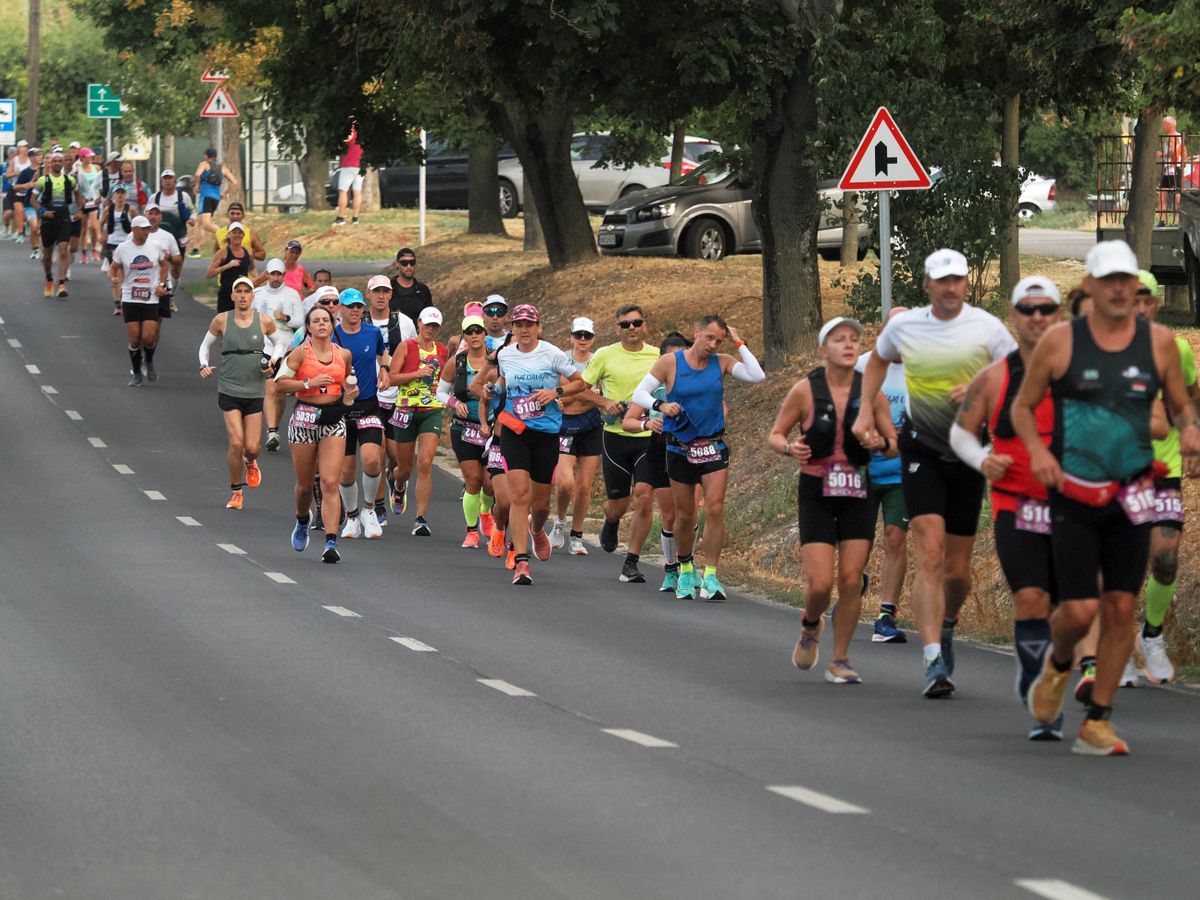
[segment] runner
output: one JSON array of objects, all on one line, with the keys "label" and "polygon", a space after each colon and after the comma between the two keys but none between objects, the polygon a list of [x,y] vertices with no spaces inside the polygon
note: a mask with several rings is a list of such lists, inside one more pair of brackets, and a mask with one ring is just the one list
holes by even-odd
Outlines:
[{"label": "runner", "polygon": [[[254,295],[252,281],[240,277],[233,286],[234,311],[216,314],[212,320],[199,350],[200,376],[207,379],[218,369],[209,362],[211,348],[219,339],[222,345],[218,385],[218,406],[221,410],[229,440],[227,459],[232,495],[225,508],[243,509],[243,485],[255,490],[261,483],[261,472],[257,463],[261,441],[263,401],[265,380],[270,377],[274,363],[281,359],[287,348],[286,338],[271,319],[253,308]],[[264,339],[269,339],[274,349],[269,356],[264,351]]]},{"label": "runner", "polygon": [[314,285],[315,283],[314,291],[303,298],[303,311],[305,315],[316,303],[319,294],[321,294],[322,288],[332,286],[332,276],[329,270],[325,269],[318,269],[313,275]]},{"label": "runner", "polygon": [[266,250],[259,237],[245,220],[244,206],[239,202],[235,201],[228,204],[227,213],[228,223],[215,231],[213,253],[228,245],[228,233],[230,228],[235,222],[240,224],[243,229],[243,245],[250,249],[255,260],[262,261],[266,259]]},{"label": "runner", "polygon": [[85,265],[88,261],[101,262],[101,231],[99,219],[102,200],[101,193],[102,172],[96,164],[96,158],[91,148],[81,148],[76,176],[78,192],[82,202],[80,207],[81,239],[79,262]]},{"label": "runner", "polygon": [[435,307],[429,307],[421,311],[417,320],[418,338],[406,341],[391,358],[391,381],[399,386],[397,404],[389,423],[392,437],[396,442],[396,465],[393,471],[392,512],[399,516],[407,507],[407,488],[414,464],[414,452],[417,458],[416,515],[412,535],[426,537],[432,534],[426,517],[432,489],[432,466],[442,428],[444,404],[435,396],[441,370],[448,356],[446,346],[435,339],[442,324],[442,315]]},{"label": "runner", "polygon": [[189,227],[195,211],[191,198],[185,191],[177,190],[177,174],[170,168],[162,170],[160,177],[160,189],[150,199],[161,208],[162,216],[162,227],[174,237],[181,253],[186,253],[189,239]]},{"label": "runner", "polygon": [[[338,290],[332,285],[327,285],[316,292],[319,298],[314,305],[329,311],[336,325],[340,314],[340,303]],[[313,477],[312,488],[314,514],[311,516],[310,530],[324,531],[324,520],[322,510],[323,494],[319,472],[315,472]],[[300,346],[307,336],[305,327],[303,325],[295,334],[292,341],[292,348]]]},{"label": "runner", "polygon": [[159,331],[159,297],[165,292],[168,276],[168,259],[162,254],[159,243],[149,241],[150,221],[143,216],[136,216],[131,223],[132,237],[115,248],[109,273],[115,299],[119,299],[126,325],[132,378],[127,385],[141,388],[144,379],[157,380],[153,359]]},{"label": "runner", "polygon": [[[661,356],[638,386],[632,399],[642,407],[662,411],[667,444],[666,466],[675,505],[676,540],[680,565],[676,597],[694,597],[697,581],[701,600],[717,602],[727,599],[717,574],[724,536],[724,506],[730,452],[725,435],[724,378],[728,374],[738,381],[755,384],[765,381],[766,375],[745,342],[720,316],[708,315],[696,322],[692,347]],[[701,485],[706,513],[702,545],[705,567],[703,580],[697,579],[693,562],[697,513],[696,484]],[[726,337],[732,338],[741,359],[717,352]],[[667,390],[667,401],[655,400],[651,394],[662,384]]]},{"label": "runner", "polygon": [[157,203],[151,201],[146,206],[146,217],[151,224],[151,229],[148,238],[160,246],[162,254],[167,258],[169,267],[169,276],[166,290],[159,299],[160,333],[161,339],[162,320],[172,317],[174,290],[180,276],[183,264],[182,252],[173,234],[160,227],[163,220],[163,214]]},{"label": "runner", "polygon": [[253,280],[255,270],[254,259],[250,251],[243,245],[244,229],[240,223],[234,222],[229,227],[229,244],[215,253],[206,272],[206,278],[218,278],[217,305],[217,312],[229,311],[233,308],[231,292],[233,281],[240,277],[249,277]]},{"label": "runner", "polygon": [[301,242],[297,240],[289,240],[285,246],[283,261],[285,268],[284,283],[302,296],[312,291],[316,285],[299,261],[303,250]]},{"label": "runner", "polygon": [[43,251],[42,261],[45,278],[44,297],[54,297],[53,265],[56,255],[58,260],[59,276],[57,296],[65,299],[68,295],[67,283],[70,260],[69,244],[80,204],[76,182],[65,170],[63,153],[53,153],[49,159],[49,172],[36,182],[41,215],[41,243]]},{"label": "runner", "polygon": [[406,247],[398,251],[396,257],[397,274],[391,279],[393,291],[390,303],[392,311],[401,312],[415,321],[421,310],[433,306],[431,293],[427,285],[415,279],[416,256],[412,248]]},{"label": "runner", "polygon": [[[358,391],[357,397],[346,413],[345,455],[341,465],[339,489],[346,520],[340,537],[376,539],[382,537],[382,529],[375,516],[374,503],[380,484],[384,459],[383,428],[377,397],[377,390],[388,387],[390,358],[383,332],[371,323],[362,321],[367,308],[362,293],[354,288],[340,292],[341,315],[333,339],[338,346],[350,350]],[[356,451],[361,451],[363,473],[361,510],[357,468]]]},{"label": "runner", "polygon": [[14,219],[18,224],[18,232],[17,243],[23,243],[25,230],[29,230],[29,241],[31,248],[30,259],[37,259],[41,257],[40,244],[40,226],[35,199],[31,194],[39,173],[41,160],[40,153],[37,147],[29,149],[27,156],[23,160],[19,152],[14,164],[15,170],[12,187]]},{"label": "runner", "polygon": [[[794,385],[786,397],[769,434],[767,443],[774,452],[796,459],[800,464],[797,500],[801,559],[806,583],[801,635],[792,653],[792,663],[801,670],[811,669],[819,659],[819,641],[835,583],[838,589],[838,601],[832,615],[834,635],[833,656],[823,677],[832,684],[858,684],[863,679],[850,664],[849,648],[861,609],[862,576],[875,532],[876,505],[869,495],[869,465],[872,449],[894,457],[898,451],[887,399],[878,392],[872,400],[880,427],[871,447],[864,447],[850,431],[855,409],[862,401],[863,375],[856,370],[863,327],[855,318],[835,317],[824,324],[817,336],[823,363]],[[794,439],[789,436],[798,425],[801,433]]]},{"label": "runner", "polygon": [[[1099,612],[1101,624],[1096,676],[1089,710],[1072,750],[1087,755],[1124,755],[1130,751],[1109,721],[1117,685],[1132,648],[1133,604],[1147,572],[1151,524],[1157,516],[1152,475],[1151,413],[1159,387],[1181,438],[1181,453],[1187,457],[1200,453],[1200,433],[1180,369],[1179,354],[1170,330],[1133,314],[1138,267],[1134,252],[1122,240],[1099,242],[1087,255],[1085,287],[1094,304],[1090,315],[1052,328],[1035,349],[1011,412],[1012,424],[1029,451],[1034,477],[1050,490],[1053,552],[1060,605],[1051,618],[1051,644],[1043,666],[1028,693],[1028,707],[1038,723],[1053,722],[1061,712],[1075,647]],[[1042,445],[1034,412],[1049,387],[1055,400],[1055,431],[1051,450]]]},{"label": "runner", "polygon": [[122,160],[120,164],[120,184],[125,186],[127,193],[127,200],[139,213],[143,213],[145,204],[149,202],[149,188],[144,181],[137,179],[135,167],[132,161]]},{"label": "runner", "polygon": [[120,152],[114,151],[108,154],[103,166],[101,184],[101,195],[106,200],[110,198],[116,185],[120,183],[120,173],[122,158]]},{"label": "runner", "polygon": [[[381,330],[390,356],[394,355],[401,342],[417,338],[416,328],[412,320],[402,314],[390,312],[391,282],[386,275],[374,275],[368,282],[368,305],[371,323]],[[381,484],[374,500],[375,516],[382,528],[387,526],[387,506],[385,494],[391,490],[391,473],[396,464],[397,446],[391,437],[387,423],[393,415],[399,391],[398,385],[390,384],[377,395],[381,418],[384,423],[384,444],[387,458],[385,483]],[[322,274],[329,275],[328,270],[321,269],[314,273],[314,278],[320,278]]]},{"label": "runner", "polygon": [[[113,189],[111,196],[106,202],[100,218],[104,245],[104,259],[101,266],[101,273],[108,272],[117,246],[129,239],[132,232],[131,220],[134,214],[127,202],[127,191],[122,185],[116,185]],[[121,314],[120,301],[116,302],[113,315]]]},{"label": "runner", "polygon": [[[265,274],[267,283],[254,290],[254,309],[271,319],[280,333],[283,340],[290,346],[297,330],[303,326],[304,314],[299,294],[283,283],[284,265],[282,260],[275,258],[267,261]],[[278,430],[287,397],[276,390],[274,379],[266,381],[264,407],[268,434],[266,444],[267,452],[276,452],[280,445]]]},{"label": "runner", "polygon": [[196,241],[191,255],[197,259],[200,255],[200,246],[209,234],[215,235],[216,227],[212,220],[215,214],[228,185],[236,187],[238,182],[227,167],[217,159],[218,153],[216,149],[210,147],[205,150],[205,159],[199,164],[193,177],[193,185],[198,187],[198,208]]},{"label": "runner", "polygon": [[[1010,356],[983,369],[971,383],[951,431],[950,442],[959,458],[990,480],[996,552],[1012,595],[1015,616],[1014,645],[1018,669],[1017,694],[1024,706],[1029,687],[1037,676],[1050,638],[1049,614],[1056,596],[1050,513],[1046,487],[1033,477],[1028,451],[1013,429],[1009,411],[1035,348],[1047,330],[1061,320],[1060,292],[1050,280],[1037,275],[1024,278],[1013,288],[1011,321],[1020,346]],[[1035,420],[1040,440],[1049,447],[1054,428],[1054,402],[1048,390],[1036,406]],[[1052,721],[1036,724],[1029,734],[1029,740],[1062,740],[1062,713]],[[979,435],[985,426],[993,441],[988,448],[981,445]]]},{"label": "runner", "polygon": [[1005,326],[991,314],[965,304],[968,267],[966,258],[955,250],[937,250],[925,260],[924,288],[932,304],[892,319],[880,334],[864,373],[862,406],[852,432],[867,447],[877,438],[874,408],[889,363],[904,363],[908,390],[906,421],[899,438],[905,504],[910,518],[917,569],[911,598],[923,647],[926,698],[946,698],[955,691],[953,637],[959,609],[970,592],[972,551],[982,503],[984,478],[957,458],[948,444],[950,427],[970,380],[985,366],[1008,355],[1017,345]]},{"label": "runner", "polygon": [[[296,521],[292,534],[292,546],[299,553],[307,548],[314,475],[319,468],[322,491],[321,502],[323,522],[336,524],[339,519],[339,476],[344,459],[346,432],[345,411],[357,397],[358,387],[355,382],[350,351],[332,344],[331,338],[334,327],[333,313],[319,304],[305,316],[305,340],[288,354],[276,378],[278,387],[285,393],[296,393],[296,401],[289,427],[288,438],[296,476],[295,497]],[[341,558],[337,545],[337,535],[326,527],[323,562],[336,564]]]},{"label": "runner", "polygon": [[362,201],[363,183],[364,179],[361,170],[363,150],[359,143],[355,117],[350,116],[350,130],[343,142],[347,149],[340,159],[340,166],[337,173],[338,205],[337,216],[334,227],[344,226],[348,192],[352,191],[354,195],[352,225],[358,225]]},{"label": "runner", "polygon": [[[560,455],[554,478],[557,492],[557,512],[550,534],[551,546],[559,550],[566,544],[568,530],[570,537],[570,554],[575,555],[588,555],[582,539],[585,518],[590,504],[593,484],[602,453],[603,423],[598,409],[590,397],[599,397],[591,392],[584,392],[560,404],[562,412],[559,447]],[[589,317],[576,317],[571,326],[572,345],[568,354],[577,371],[584,373],[591,359],[595,336],[595,325]],[[568,505],[572,505],[572,518],[568,527],[566,515]]]},{"label": "runner", "polygon": [[505,297],[496,292],[487,296],[482,304],[486,330],[485,341],[490,352],[494,352],[502,346],[509,334],[509,304]]}]

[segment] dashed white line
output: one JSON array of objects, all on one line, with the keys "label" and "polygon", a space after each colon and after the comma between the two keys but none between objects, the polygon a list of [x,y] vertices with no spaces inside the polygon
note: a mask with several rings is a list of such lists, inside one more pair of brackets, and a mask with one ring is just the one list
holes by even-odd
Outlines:
[{"label": "dashed white line", "polygon": [[284,584],[295,584],[296,582],[282,573],[276,572],[265,572],[264,575],[277,583]]},{"label": "dashed white line", "polygon": [[78,411],[69,409],[64,411],[68,418],[74,421],[82,421],[82,416]]},{"label": "dashed white line", "polygon": [[22,345],[20,341],[16,339],[8,339],[8,343],[12,348],[17,349],[21,349]]},{"label": "dashed white line", "polygon": [[186,516],[177,516],[177,521],[178,521],[186,526],[195,527],[202,527],[202,523],[201,523],[192,517]]},{"label": "dashed white line", "polygon": [[767,790],[825,812],[833,814],[869,814],[868,809],[846,802],[835,797],[800,786],[794,785],[778,785],[776,786],[767,786]]},{"label": "dashed white line", "polygon": [[1018,886],[1032,893],[1050,900],[1107,900],[1104,896],[1058,879],[1018,879],[1014,883]]},{"label": "dashed white line", "polygon": [[58,393],[57,389],[50,385],[42,385],[41,388],[44,393],[48,395],[57,395]]},{"label": "dashed white line", "polygon": [[500,679],[491,679],[482,678],[477,679],[479,683],[512,697],[535,697],[535,694],[527,690]]},{"label": "dashed white line", "polygon": [[25,367],[29,373],[34,375],[41,374],[39,367],[35,365],[31,364],[27,364]]},{"label": "dashed white line", "polygon": [[135,473],[128,465],[122,464],[113,464],[113,468],[120,474],[127,475],[131,475]]},{"label": "dashed white line", "polygon": [[392,636],[390,640],[415,652],[437,652],[436,648],[414,638]]},{"label": "dashed white line", "polygon": [[229,543],[218,543],[217,546],[227,552],[233,555],[245,555],[246,551],[236,545]]},{"label": "dashed white line", "polygon": [[167,497],[157,490],[144,490],[143,492],[147,497],[149,499],[155,501],[165,501]]},{"label": "dashed white line", "polygon": [[358,613],[341,606],[323,606],[324,609],[339,616],[349,618],[363,618]]},{"label": "dashed white line", "polygon": [[648,748],[678,748],[677,744],[654,736],[630,729],[602,729],[605,733]]},{"label": "dashed white line", "polygon": [[106,448],[107,446],[105,442],[98,437],[88,437],[88,440],[92,447],[97,448]]},{"label": "dashed white line", "polygon": [[1,325],[5,324],[3,318],[0,318],[0,325]]}]

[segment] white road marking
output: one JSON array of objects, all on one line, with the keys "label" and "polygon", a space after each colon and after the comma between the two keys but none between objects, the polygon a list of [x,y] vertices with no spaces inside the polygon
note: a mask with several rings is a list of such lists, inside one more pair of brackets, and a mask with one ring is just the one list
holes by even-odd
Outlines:
[{"label": "white road marking", "polygon": [[178,521],[186,526],[195,527],[202,527],[202,523],[201,523],[192,517],[184,516],[177,516],[177,521]]},{"label": "white road marking", "polygon": [[265,572],[264,574],[269,578],[277,583],[284,584],[295,584],[296,582],[282,573],[276,572]]},{"label": "white road marking", "polygon": [[631,729],[601,729],[607,734],[650,748],[678,748],[677,744]]},{"label": "white road marking", "polygon": [[12,348],[17,349],[21,349],[22,345],[20,341],[16,339],[8,339],[8,343]]},{"label": "white road marking", "polygon": [[500,679],[491,679],[481,678],[477,681],[486,686],[512,697],[535,697],[536,694]]},{"label": "white road marking", "polygon": [[3,319],[1,317],[0,319],[0,325],[1,325],[5,324]]},{"label": "white road marking", "polygon": [[120,474],[127,475],[131,475],[135,473],[128,465],[122,464],[113,464],[113,468]]},{"label": "white road marking", "polygon": [[353,618],[361,618],[361,615],[353,611],[340,606],[324,606],[323,608],[330,612],[342,617]]},{"label": "white road marking", "polygon": [[246,551],[245,551],[236,545],[228,543],[219,543],[216,545],[228,553],[235,555],[245,555]]},{"label": "white road marking", "polygon": [[165,501],[167,497],[157,490],[144,490],[143,492],[150,500],[159,501]]},{"label": "white road marking", "polygon": [[97,437],[88,437],[89,444],[95,448],[106,448],[107,446],[105,442],[101,439]]},{"label": "white road marking", "polygon": [[436,648],[414,638],[392,636],[390,640],[415,652],[437,652]]},{"label": "white road marking", "polygon": [[73,410],[65,410],[65,414],[66,414],[68,418],[74,421],[82,421],[82,416],[77,411]]},{"label": "white road marking", "polygon": [[846,802],[835,797],[800,786],[792,785],[778,785],[776,786],[767,786],[767,790],[825,812],[833,814],[869,814],[868,809]]},{"label": "white road marking", "polygon": [[25,367],[29,373],[34,375],[41,374],[39,367],[35,365],[31,364],[27,364]]},{"label": "white road marking", "polygon": [[44,393],[48,395],[54,395],[58,394],[57,389],[50,385],[42,385],[41,388]]},{"label": "white road marking", "polygon": [[1107,900],[1103,896],[1058,879],[1018,879],[1014,883],[1018,886],[1032,893],[1050,900]]}]

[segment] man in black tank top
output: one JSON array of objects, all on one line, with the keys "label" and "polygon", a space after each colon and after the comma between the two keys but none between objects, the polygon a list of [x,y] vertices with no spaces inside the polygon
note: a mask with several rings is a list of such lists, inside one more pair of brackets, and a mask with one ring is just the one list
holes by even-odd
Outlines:
[{"label": "man in black tank top", "polygon": [[[1089,711],[1072,750],[1085,755],[1126,755],[1130,750],[1108,721],[1117,686],[1133,646],[1133,607],[1147,570],[1150,525],[1155,517],[1150,430],[1151,411],[1160,383],[1167,408],[1180,431],[1184,456],[1200,454],[1200,429],[1185,387],[1173,335],[1168,328],[1136,318],[1134,307],[1138,263],[1131,249],[1122,240],[1098,243],[1087,256],[1084,287],[1094,304],[1090,316],[1056,326],[1039,342],[1011,411],[1012,425],[1029,450],[1033,477],[1050,488],[1052,542],[1060,605],[1051,618],[1051,648],[1028,694],[1028,707],[1038,722],[1052,722],[1061,711],[1069,679],[1074,648],[1103,607],[1096,674]],[[1055,399],[1055,439],[1049,450],[1038,435],[1033,411],[1049,386]]]}]

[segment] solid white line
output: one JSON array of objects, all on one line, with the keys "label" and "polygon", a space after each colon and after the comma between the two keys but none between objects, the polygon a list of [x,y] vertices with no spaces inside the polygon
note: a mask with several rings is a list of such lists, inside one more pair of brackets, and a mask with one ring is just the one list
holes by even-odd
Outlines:
[{"label": "solid white line", "polygon": [[157,490],[146,490],[142,492],[151,500],[158,501],[165,501],[167,497]]},{"label": "solid white line", "polygon": [[82,416],[77,411],[73,410],[65,410],[65,414],[66,414],[68,418],[74,421],[82,421]]},{"label": "solid white line", "polygon": [[97,437],[88,437],[89,444],[95,448],[106,448],[107,446],[105,442],[101,439]]},{"label": "solid white line", "polygon": [[781,785],[777,786],[767,786],[767,790],[825,812],[833,814],[869,814],[869,810],[828,795],[801,786],[791,785]]},{"label": "solid white line", "polygon": [[324,606],[323,608],[341,617],[354,618],[361,618],[361,615],[353,611],[340,606]]},{"label": "solid white line", "polygon": [[128,465],[122,464],[113,464],[113,468],[120,474],[131,475],[135,473]]},{"label": "solid white line", "polygon": [[16,339],[8,339],[8,343],[12,348],[17,349],[21,349],[22,345],[20,341]]},{"label": "solid white line", "polygon": [[245,555],[246,551],[233,544],[227,543],[218,543],[217,546],[229,553],[235,555]]},{"label": "solid white line", "polygon": [[390,640],[415,652],[437,652],[436,648],[414,638],[392,636]]},{"label": "solid white line", "polygon": [[1018,886],[1032,893],[1050,900],[1107,900],[1103,896],[1058,879],[1017,879],[1014,883]]},{"label": "solid white line", "polygon": [[34,375],[41,374],[38,366],[31,364],[27,364],[25,367],[29,373]]},{"label": "solid white line", "polygon": [[57,395],[58,391],[54,387],[50,385],[44,385],[40,387],[44,393],[48,395]]},{"label": "solid white line", "polygon": [[264,574],[269,578],[277,583],[284,584],[295,584],[296,582],[282,573],[276,572],[265,572]]},{"label": "solid white line", "polygon": [[184,516],[177,516],[177,521],[187,526],[194,527],[202,527],[202,523],[201,523],[192,517]]},{"label": "solid white line", "polygon": [[650,748],[678,748],[677,744],[631,729],[601,729],[607,734]]},{"label": "solid white line", "polygon": [[477,681],[486,686],[512,697],[535,697],[536,694],[500,679],[491,679],[481,678]]}]

